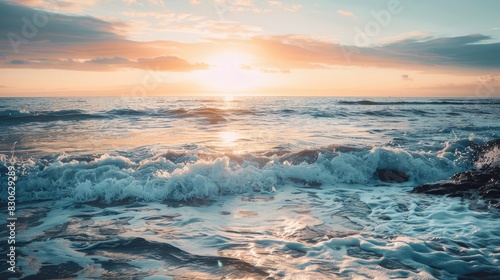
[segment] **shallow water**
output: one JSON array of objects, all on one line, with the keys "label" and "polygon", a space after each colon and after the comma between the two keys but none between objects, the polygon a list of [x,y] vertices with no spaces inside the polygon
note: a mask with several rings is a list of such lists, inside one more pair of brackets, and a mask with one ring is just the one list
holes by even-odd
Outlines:
[{"label": "shallow water", "polygon": [[[410,189],[419,184],[445,179],[457,172],[475,167],[473,148],[500,135],[500,103],[496,100],[473,99],[390,99],[288,98],[237,98],[231,102],[220,98],[84,98],[2,99],[0,110],[0,149],[3,172],[14,165],[17,173],[16,198],[18,272],[14,275],[2,268],[1,277],[15,276],[24,279],[78,278],[83,279],[285,279],[364,279],[368,278],[449,279],[494,278],[500,274],[500,236],[499,213],[482,201],[411,194]],[[410,182],[391,184],[380,182],[374,174],[378,168],[393,168],[409,174]],[[8,236],[7,227],[2,223],[0,236]],[[8,194],[5,187],[0,193],[4,203]],[[8,251],[5,241],[1,251]],[[2,217],[8,212],[4,206]]]}]

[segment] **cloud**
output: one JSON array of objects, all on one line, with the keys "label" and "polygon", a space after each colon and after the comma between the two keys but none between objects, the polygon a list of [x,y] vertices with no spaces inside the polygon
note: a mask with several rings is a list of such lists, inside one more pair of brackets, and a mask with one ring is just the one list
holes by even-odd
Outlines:
[{"label": "cloud", "polygon": [[164,0],[146,0],[148,1],[142,0],[122,0],[125,4],[130,5],[135,5],[139,6],[144,7],[146,2],[147,3],[156,6],[160,6],[164,7],[165,5]]},{"label": "cloud", "polygon": [[88,61],[89,63],[104,64],[125,64],[129,62],[129,60],[125,58],[121,57],[114,57],[112,58],[97,58],[89,60]]},{"label": "cloud", "polygon": [[483,41],[493,39],[489,36],[478,34],[467,35],[455,37],[416,39],[406,39],[383,46],[381,49],[372,51],[375,55],[384,56],[419,64],[430,66],[443,66],[483,68],[487,68],[496,69],[500,68],[500,43],[480,43]]},{"label": "cloud", "polygon": [[272,8],[279,8],[283,10],[291,12],[295,12],[303,8],[303,5],[301,4],[286,4],[280,1],[268,1],[268,6]]},{"label": "cloud", "polygon": [[214,36],[219,38],[224,37],[250,37],[262,33],[262,28],[250,25],[245,25],[235,21],[223,20],[206,20],[205,17],[195,15],[187,13],[178,13],[167,11],[141,11],[128,10],[121,13],[124,15],[136,18],[155,18],[159,20],[153,25],[148,24],[148,26],[151,30],[174,32],[190,33],[204,35],[210,37]]},{"label": "cloud", "polygon": [[12,61],[8,62],[8,64],[19,65],[25,64],[29,64],[29,62],[22,60],[10,60]]},{"label": "cloud", "polygon": [[404,75],[401,75],[401,79],[404,81],[408,81],[412,82],[413,81],[413,77],[412,79],[409,75],[405,74],[402,74]]},{"label": "cloud", "polygon": [[[479,34],[439,38],[428,37],[406,38],[379,46],[358,48],[354,46],[346,46],[335,43],[334,38],[325,39],[307,35],[293,34],[263,36],[260,28],[231,21],[213,21],[197,19],[190,20],[193,16],[189,14],[178,14],[169,12],[153,14],[176,24],[158,26],[169,31],[184,30],[206,35],[203,41],[194,43],[183,43],[172,41],[160,41],[140,42],[128,40],[123,30],[127,28],[127,24],[109,21],[89,16],[78,16],[39,11],[32,8],[0,2],[0,68],[20,68],[110,71],[122,68],[137,68],[142,69],[159,66],[162,71],[193,71],[209,67],[203,61],[207,54],[218,53],[226,49],[248,53],[255,57],[252,68],[261,71],[282,71],[279,69],[314,69],[339,66],[380,67],[433,71],[448,70],[487,72],[500,69],[500,43],[483,42],[492,38]],[[31,30],[22,18],[33,18],[33,13],[44,13],[49,23]],[[244,6],[253,5],[252,1],[238,2]],[[154,16],[139,13],[132,16]]]},{"label": "cloud", "polygon": [[209,68],[209,65],[204,63],[198,63],[192,64],[181,58],[173,56],[159,56],[161,57],[145,58],[140,58],[136,60],[131,60],[121,57],[115,57],[109,58],[101,57],[93,59],[51,59],[13,60],[9,62],[12,68],[50,69],[59,69],[85,71],[114,71],[119,69],[130,68],[147,70],[185,72],[199,70],[205,70]]},{"label": "cloud", "polygon": [[302,4],[294,3],[285,3],[280,1],[272,0],[267,2],[267,6],[265,1],[241,0],[212,0],[215,8],[218,14],[223,17],[229,13],[251,12],[260,14],[265,13],[271,13],[277,10],[292,12],[296,12],[304,7]]},{"label": "cloud", "polygon": [[284,4],[282,2],[278,1],[268,1],[268,5],[274,7],[280,7]]},{"label": "cloud", "polygon": [[351,17],[355,16],[356,15],[352,12],[340,9],[336,11],[338,12],[337,13],[341,15]]},{"label": "cloud", "polygon": [[175,71],[186,72],[196,70],[208,69],[209,68],[208,64],[202,63],[198,63],[192,64],[178,57],[172,56],[159,56],[161,57],[147,58],[141,58],[131,64],[130,68],[131,67],[143,69],[153,69],[157,71]]},{"label": "cloud", "polygon": [[137,1],[139,0],[122,0],[125,4],[130,5],[142,5]]},{"label": "cloud", "polygon": [[500,81],[500,77],[496,76],[492,74],[488,74],[486,75],[482,75],[479,77],[479,81],[482,83],[494,83]]},{"label": "cloud", "polygon": [[[201,63],[192,63],[175,55],[174,51],[182,44],[171,42],[136,42],[128,40],[119,32],[125,25],[119,22],[111,22],[88,16],[72,16],[37,10],[28,7],[4,3],[0,3],[0,48],[2,52],[1,56],[6,62],[0,62],[0,67],[9,68],[59,69],[105,71],[116,70],[120,68],[137,68],[144,69],[150,67],[158,68],[163,71],[190,71],[202,69],[206,69],[209,65]],[[36,12],[47,19],[46,24],[37,26],[22,19],[31,18]]]},{"label": "cloud", "polygon": [[[33,42],[59,43],[66,42],[82,42],[112,40],[116,40],[125,39],[116,32],[127,25],[120,23],[113,23],[87,16],[74,16],[59,14],[50,11],[38,10],[24,6],[14,5],[6,3],[0,3],[0,44],[2,44],[2,49],[12,49],[11,40],[16,42],[21,40]],[[31,19],[38,18],[36,22]]]},{"label": "cloud", "polygon": [[178,13],[167,11],[140,11],[128,10],[122,12],[122,15],[138,18],[154,18],[163,20],[170,23],[172,22],[195,21],[203,19],[205,17],[197,16],[187,13]]},{"label": "cloud", "polygon": [[295,12],[303,8],[303,5],[301,4],[293,4],[289,5],[290,6],[284,8],[286,11]]},{"label": "cloud", "polygon": [[260,73],[273,74],[279,73],[282,74],[289,74],[291,70],[287,69],[280,69],[270,68],[256,67],[251,65],[247,65],[245,64],[240,66],[240,69],[245,70],[250,70],[248,71],[256,70],[262,72]]},{"label": "cloud", "polygon": [[80,12],[86,10],[90,6],[96,5],[94,0],[56,0],[58,1],[52,0],[19,0],[15,1],[10,1],[16,4],[39,9],[56,11],[75,12]]},{"label": "cloud", "polygon": [[375,47],[358,48],[353,46],[345,46],[305,35],[293,35],[255,36],[248,40],[233,41],[240,45],[240,49],[245,50],[256,55],[259,65],[265,67],[291,69],[302,68],[300,69],[322,68],[330,66],[350,66],[373,67],[400,68],[431,71],[454,70],[474,72],[500,68],[500,43],[478,43],[491,38],[487,36],[474,34],[459,37],[443,38],[407,39]]},{"label": "cloud", "polygon": [[165,5],[164,1],[162,0],[150,0],[148,1],[154,5],[160,6],[164,7]]},{"label": "cloud", "polygon": [[195,26],[199,30],[203,30],[206,35],[206,33],[217,34],[226,34],[233,35],[248,36],[255,35],[263,31],[260,27],[247,25],[243,25],[239,23],[235,22],[227,21],[205,21]]}]

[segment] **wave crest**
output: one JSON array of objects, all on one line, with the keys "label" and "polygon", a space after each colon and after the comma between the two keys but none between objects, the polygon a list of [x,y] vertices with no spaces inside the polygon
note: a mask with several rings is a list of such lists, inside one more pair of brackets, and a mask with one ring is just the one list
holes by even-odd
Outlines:
[{"label": "wave crest", "polygon": [[[26,173],[19,176],[17,197],[21,201],[28,201],[65,198],[81,202],[97,200],[107,202],[126,200],[149,201],[180,200],[199,198],[217,199],[220,195],[253,192],[271,192],[277,189],[291,185],[302,187],[333,187],[337,184],[376,184],[381,183],[376,176],[377,169],[396,169],[407,174],[412,182],[419,183],[445,179],[460,170],[451,159],[426,153],[411,153],[400,149],[380,148],[369,149],[318,149],[280,155],[261,156],[251,155],[244,156],[191,154],[184,152],[173,152],[161,154],[138,162],[123,156],[105,154],[94,158],[61,156],[52,160],[42,160],[27,162],[17,162],[17,166],[25,165]],[[2,157],[2,165],[7,166],[6,155]],[[2,197],[7,197],[3,188]]]}]

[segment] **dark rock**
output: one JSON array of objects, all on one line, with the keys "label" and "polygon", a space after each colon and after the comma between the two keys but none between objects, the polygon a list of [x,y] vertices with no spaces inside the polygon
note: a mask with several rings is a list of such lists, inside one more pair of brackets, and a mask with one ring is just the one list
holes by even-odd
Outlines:
[{"label": "dark rock", "polygon": [[402,172],[397,170],[387,169],[377,169],[376,172],[377,176],[382,182],[395,183],[399,183],[406,182],[409,180],[408,175]]},{"label": "dark rock", "polygon": [[287,178],[292,182],[294,183],[301,184],[308,187],[316,188],[321,187],[322,183],[318,181],[313,180],[311,181],[298,178],[292,177]]},{"label": "dark rock", "polygon": [[476,170],[458,173],[451,177],[450,180],[427,184],[415,187],[412,191],[414,193],[421,193],[439,195],[446,195],[456,197],[479,197],[483,199],[489,199],[492,206],[499,208],[500,206],[496,199],[500,199],[500,166],[495,166],[491,167],[487,167],[480,170]]},{"label": "dark rock", "polygon": [[499,198],[500,196],[500,189],[490,189],[486,191],[481,195],[481,197],[486,199],[489,198]]}]

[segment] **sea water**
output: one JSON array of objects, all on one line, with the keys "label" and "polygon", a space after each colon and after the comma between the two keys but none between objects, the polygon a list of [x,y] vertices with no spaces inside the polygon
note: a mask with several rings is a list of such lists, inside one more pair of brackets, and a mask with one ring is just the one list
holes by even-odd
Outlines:
[{"label": "sea water", "polygon": [[[500,101],[496,99],[450,99],[283,97],[176,97],[138,98],[3,98],[0,103],[1,223],[0,227],[2,262],[0,278],[43,279],[291,279],[454,279],[495,278],[500,275],[500,214],[483,201],[408,193],[416,185],[447,179],[455,173],[475,168],[474,148],[500,136]],[[7,172],[15,168],[16,270],[11,272],[5,256],[9,249]],[[408,175],[410,181],[401,183],[383,183],[376,177],[376,169],[396,169]]]}]

